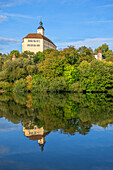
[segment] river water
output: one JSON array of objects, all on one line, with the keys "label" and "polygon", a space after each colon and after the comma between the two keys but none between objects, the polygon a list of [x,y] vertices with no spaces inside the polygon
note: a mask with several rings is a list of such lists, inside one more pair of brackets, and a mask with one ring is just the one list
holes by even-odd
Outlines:
[{"label": "river water", "polygon": [[97,170],[113,170],[113,98],[112,94],[45,94],[39,93],[37,94],[1,94],[0,97],[0,170],[38,170]]}]

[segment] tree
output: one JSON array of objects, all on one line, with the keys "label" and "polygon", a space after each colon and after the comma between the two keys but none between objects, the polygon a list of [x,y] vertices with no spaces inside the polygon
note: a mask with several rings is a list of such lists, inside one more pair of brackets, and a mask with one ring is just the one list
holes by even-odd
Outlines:
[{"label": "tree", "polygon": [[27,83],[26,80],[21,78],[20,80],[16,80],[14,84],[14,88],[13,91],[16,92],[27,92],[28,91],[27,87]]},{"label": "tree", "polygon": [[37,67],[38,66],[34,65],[34,61],[33,63],[30,58],[26,59],[28,58],[19,58],[13,61],[11,60],[7,60],[3,65],[2,70],[0,73],[0,80],[2,80],[10,82],[14,82],[16,80],[20,80],[18,79],[24,78],[24,79],[30,74],[32,76],[36,74],[37,74]]},{"label": "tree", "polygon": [[31,81],[32,79],[32,78],[29,74],[26,78],[27,86],[28,91],[31,91],[32,85]]},{"label": "tree", "polygon": [[88,48],[84,46],[82,48],[81,46],[78,50],[79,56],[79,63],[85,60],[85,61],[90,62],[95,59],[94,54],[93,56],[93,52],[91,48]]},{"label": "tree", "polygon": [[99,53],[98,52],[100,48],[104,57],[105,55],[105,58],[112,56],[113,56],[113,54],[112,50],[109,50],[109,47],[106,43],[94,50],[95,53]]},{"label": "tree", "polygon": [[48,55],[46,56],[45,60],[37,64],[38,69],[40,73],[41,74],[48,79],[52,79],[59,76],[62,76],[63,72],[64,64],[65,66],[65,57],[61,55],[60,56],[58,51],[54,51],[52,52]]},{"label": "tree", "polygon": [[20,52],[18,50],[14,50],[10,52],[10,54],[11,58],[12,58],[14,54],[15,54],[15,55],[17,59],[20,55]]},{"label": "tree", "polygon": [[99,49],[101,49],[102,53],[104,53],[108,51],[109,50],[109,46],[105,43],[104,45],[103,43],[101,47],[100,45],[97,49],[93,50],[96,52],[94,53],[98,53]]},{"label": "tree", "polygon": [[21,57],[26,58],[33,58],[34,54],[34,52],[26,51],[24,51],[21,55]]},{"label": "tree", "polygon": [[45,56],[44,53],[40,52],[36,53],[33,57],[33,60],[36,65],[37,63],[45,60]]}]

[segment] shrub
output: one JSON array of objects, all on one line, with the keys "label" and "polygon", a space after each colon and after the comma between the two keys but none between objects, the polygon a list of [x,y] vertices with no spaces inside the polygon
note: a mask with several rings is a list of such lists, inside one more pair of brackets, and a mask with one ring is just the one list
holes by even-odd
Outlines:
[{"label": "shrub", "polygon": [[7,91],[11,91],[12,87],[10,83],[3,81],[1,81],[0,84],[0,90]]},{"label": "shrub", "polygon": [[51,81],[50,82],[50,86],[49,91],[58,92],[62,91],[66,91],[67,90],[67,86],[66,79],[63,77],[59,77],[57,78],[56,78]]},{"label": "shrub", "polygon": [[26,80],[21,78],[22,79],[20,79],[16,81],[15,82],[13,91],[16,92],[27,92],[28,91],[27,87],[27,83]]},{"label": "shrub", "polygon": [[82,90],[80,83],[81,82],[76,82],[74,83],[70,86],[69,91],[76,92],[81,92]]},{"label": "shrub", "polygon": [[49,83],[47,79],[43,77],[38,76],[34,76],[31,82],[32,84],[32,92],[45,92],[49,91]]}]

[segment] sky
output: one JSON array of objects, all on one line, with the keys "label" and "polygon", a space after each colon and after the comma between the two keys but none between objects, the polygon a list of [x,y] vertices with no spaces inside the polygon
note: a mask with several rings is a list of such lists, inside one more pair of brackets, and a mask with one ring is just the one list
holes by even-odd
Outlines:
[{"label": "sky", "polygon": [[84,46],[90,47],[94,49],[103,44],[103,43],[107,43],[112,51],[113,49],[113,0],[0,0],[0,53],[9,53],[13,50],[18,50],[22,53],[22,39],[29,33],[36,33],[41,19],[43,21],[43,25],[45,29],[45,36],[52,40],[57,46],[57,49],[64,48],[71,45],[77,48]]}]

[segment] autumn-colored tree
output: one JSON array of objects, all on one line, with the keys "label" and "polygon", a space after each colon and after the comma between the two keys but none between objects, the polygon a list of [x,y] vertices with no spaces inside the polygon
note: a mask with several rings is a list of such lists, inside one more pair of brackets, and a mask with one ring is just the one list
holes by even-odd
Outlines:
[{"label": "autumn-colored tree", "polygon": [[27,85],[28,91],[31,91],[32,85],[31,81],[32,79],[32,78],[29,74],[26,78]]}]

